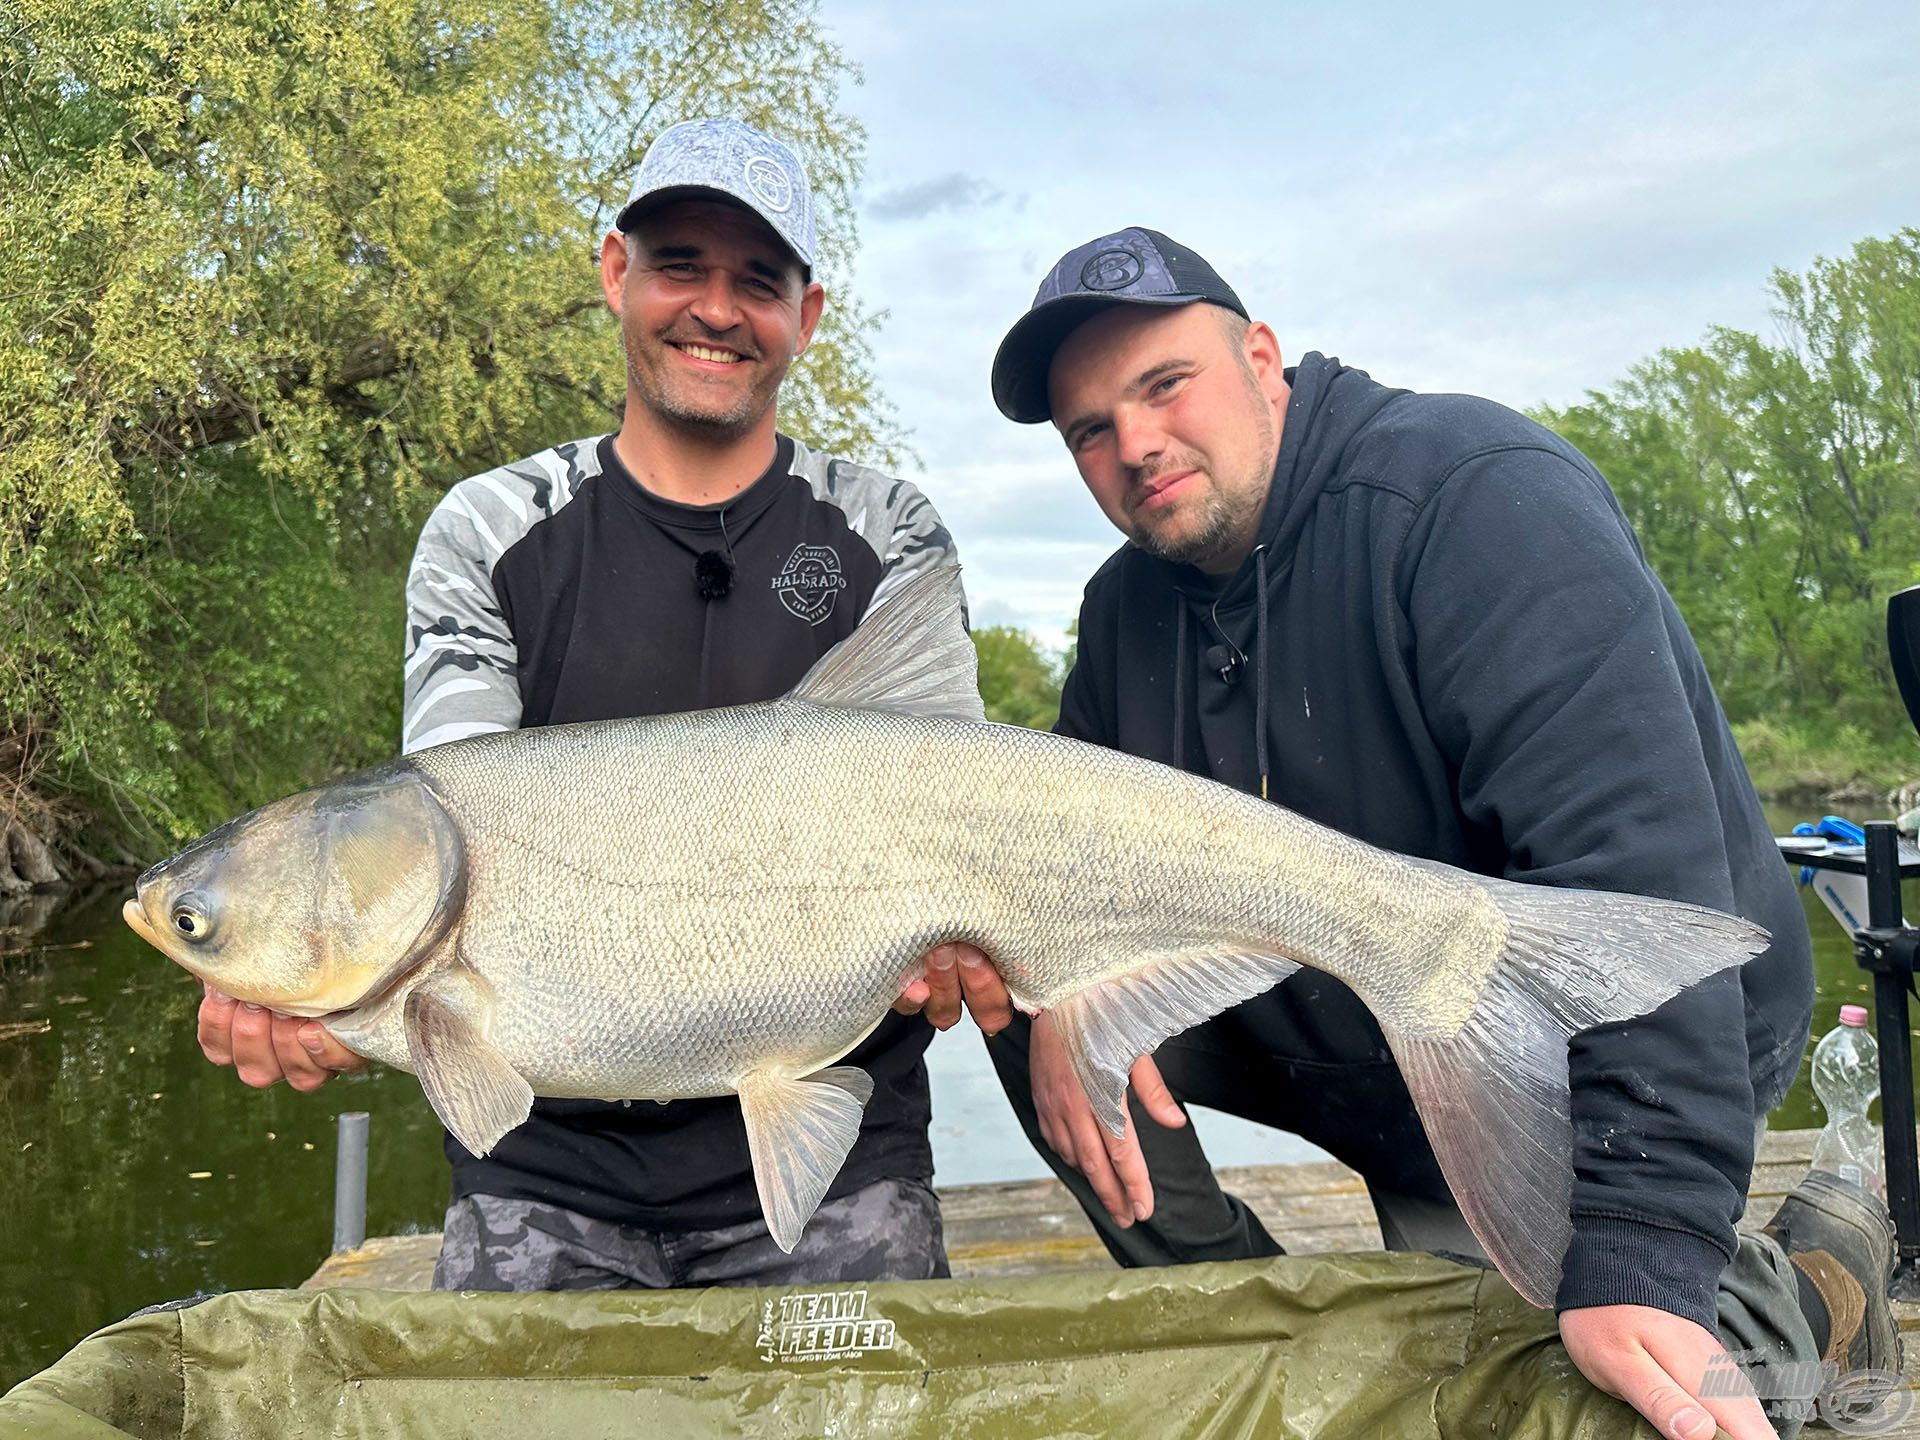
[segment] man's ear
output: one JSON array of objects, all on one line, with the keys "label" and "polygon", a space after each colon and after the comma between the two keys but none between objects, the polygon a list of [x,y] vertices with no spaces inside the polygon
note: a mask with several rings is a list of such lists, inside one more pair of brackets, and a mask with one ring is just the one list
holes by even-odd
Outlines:
[{"label": "man's ear", "polygon": [[1275,334],[1266,323],[1257,321],[1249,324],[1242,341],[1247,359],[1263,391],[1271,402],[1279,403],[1288,393],[1282,354]]},{"label": "man's ear", "polygon": [[809,345],[824,308],[824,288],[819,282],[809,282],[804,289],[800,307],[800,328],[794,353],[797,358]]},{"label": "man's ear", "polygon": [[624,280],[628,267],[627,236],[616,230],[610,230],[603,240],[601,251],[601,271],[605,301],[616,316],[622,314],[622,305]]}]

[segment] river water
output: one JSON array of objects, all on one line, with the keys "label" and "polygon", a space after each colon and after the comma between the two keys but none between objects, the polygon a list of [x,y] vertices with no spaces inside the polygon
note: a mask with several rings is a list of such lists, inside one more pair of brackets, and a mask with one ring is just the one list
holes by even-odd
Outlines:
[{"label": "river water", "polygon": [[[340,1112],[363,1109],[372,1115],[369,1234],[437,1229],[448,1189],[439,1128],[411,1075],[378,1071],[343,1078],[313,1094],[250,1090],[202,1059],[192,1034],[200,986],[134,937],[119,920],[119,896],[103,895],[62,915],[30,945],[0,956],[0,1391],[50,1363],[84,1335],[147,1304],[203,1292],[295,1285],[315,1268],[330,1246],[334,1122]],[[964,1025],[938,1038],[928,1054],[934,1094],[934,1150],[939,1183],[957,1184],[1046,1174],[1007,1110],[976,1032]],[[1813,1033],[1830,1028],[1842,1003],[1866,1003],[1867,977],[1854,967],[1845,937],[1816,901],[1807,899],[1820,987]],[[1304,1142],[1205,1111],[1194,1116],[1216,1165],[1274,1163],[1318,1157]],[[1778,1129],[1819,1123],[1803,1065],[1801,1081],[1772,1120]]]}]

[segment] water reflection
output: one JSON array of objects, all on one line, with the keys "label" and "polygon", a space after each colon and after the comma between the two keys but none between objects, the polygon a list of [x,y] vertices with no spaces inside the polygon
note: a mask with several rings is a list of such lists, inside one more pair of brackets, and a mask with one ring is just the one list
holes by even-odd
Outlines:
[{"label": "water reflection", "polygon": [[370,1224],[376,1233],[437,1225],[447,1190],[438,1127],[410,1075],[366,1075],[339,1080],[319,1099],[284,1089],[256,1093],[205,1063],[193,1038],[199,983],[157,956],[119,922],[117,896],[108,895],[60,916],[29,953],[0,957],[0,1036],[0,1105],[0,1389],[45,1366],[87,1333],[146,1304],[205,1291],[295,1284],[310,1272],[331,1242],[332,1117],[347,1108],[374,1113]]}]

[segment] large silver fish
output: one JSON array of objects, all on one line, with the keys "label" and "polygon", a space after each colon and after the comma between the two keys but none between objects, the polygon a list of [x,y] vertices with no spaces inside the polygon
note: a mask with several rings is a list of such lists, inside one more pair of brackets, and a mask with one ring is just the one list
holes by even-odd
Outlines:
[{"label": "large silver fish", "polygon": [[125,918],[161,951],[228,994],[289,1014],[319,1017],[351,1049],[418,1075],[437,1114],[468,1149],[482,1155],[528,1115],[533,1095],[630,1099],[739,1095],[765,1218],[776,1241],[790,1250],[854,1142],[872,1081],[838,1061],[872,1031],[934,944],[966,939],[992,954],[1016,999],[1057,1019],[1098,1117],[1119,1134],[1128,1067],[1164,1039],[1313,965],[1345,981],[1373,1011],[1396,1055],[1453,1192],[1488,1253],[1524,1296],[1549,1305],[1568,1238],[1571,1159],[1566,1042],[1571,1031],[1648,1012],[1687,985],[1760,951],[1767,935],[1747,922],[1678,903],[1501,882],[1377,850],[1223,785],[1095,746],[984,721],[956,577],[948,570],[915,579],[778,701],[696,713],[515,731],[460,740],[262,808],[215,831],[141,876]]}]

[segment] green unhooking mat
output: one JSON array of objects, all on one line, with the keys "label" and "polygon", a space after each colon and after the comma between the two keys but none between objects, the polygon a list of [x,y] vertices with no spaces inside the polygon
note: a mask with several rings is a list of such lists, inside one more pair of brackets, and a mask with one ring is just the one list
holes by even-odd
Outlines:
[{"label": "green unhooking mat", "polygon": [[1548,1313],[1527,1307],[1498,1276],[1422,1255],[1358,1255],[981,1281],[822,1286],[818,1288],[518,1295],[339,1291],[237,1293],[111,1325],[0,1400],[0,1434],[54,1437],[476,1437],[789,1436],[984,1437],[1265,1436],[1628,1437],[1654,1434],[1574,1371]]}]

